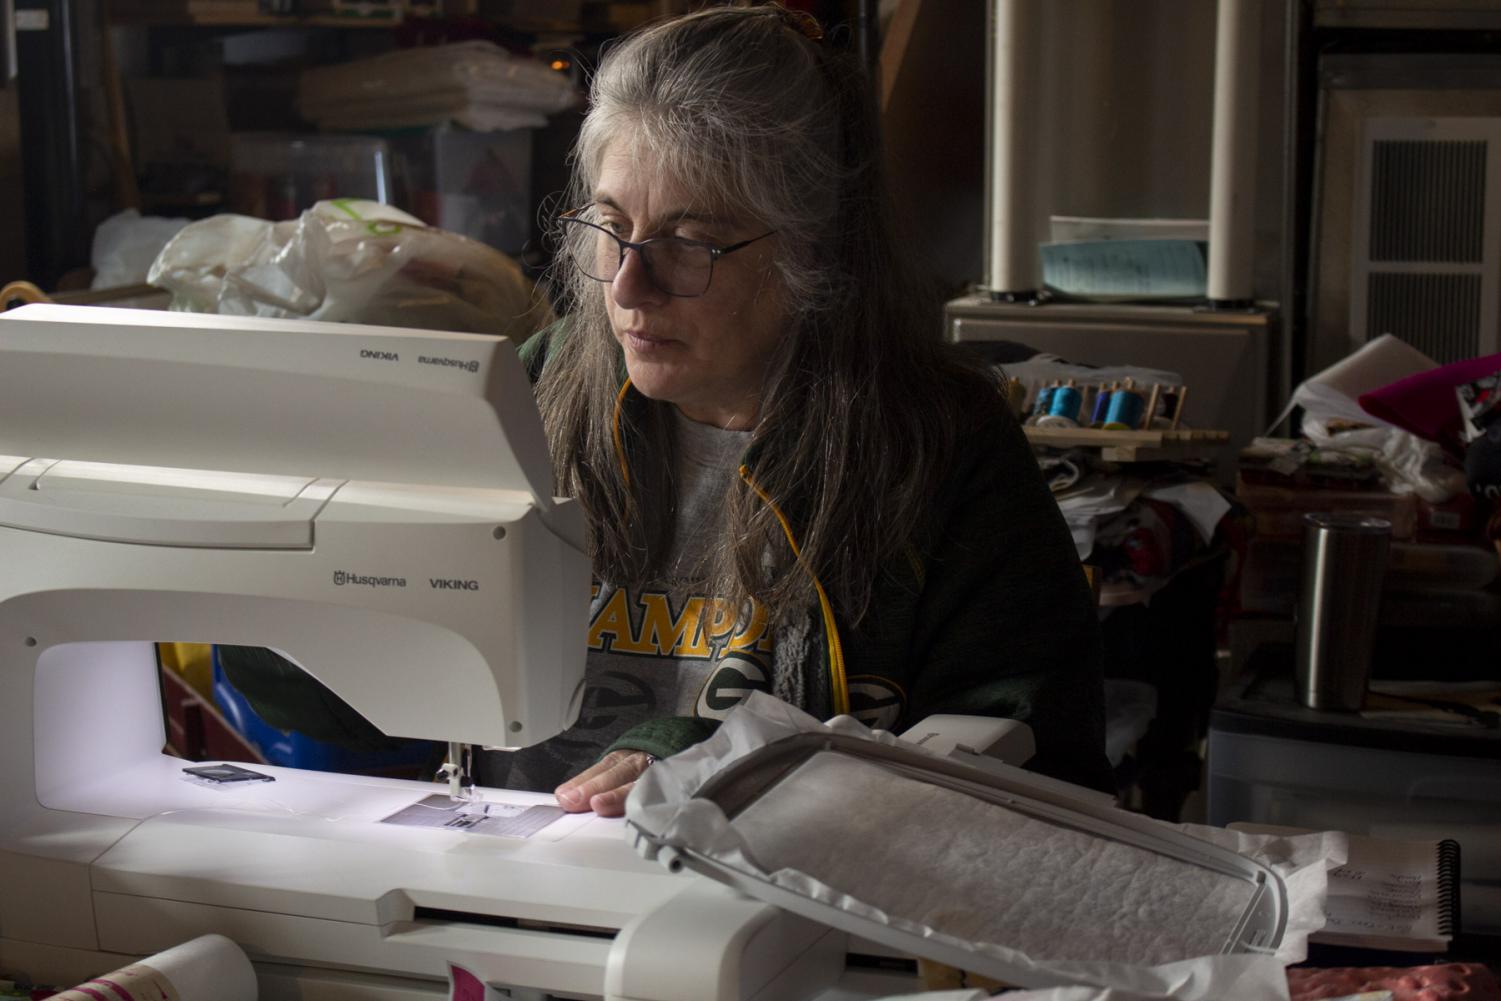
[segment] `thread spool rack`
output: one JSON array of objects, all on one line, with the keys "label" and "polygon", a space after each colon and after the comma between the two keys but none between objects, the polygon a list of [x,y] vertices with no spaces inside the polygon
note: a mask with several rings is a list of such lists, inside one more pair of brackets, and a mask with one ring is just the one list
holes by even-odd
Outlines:
[{"label": "thread spool rack", "polygon": [[1182,461],[1212,457],[1212,450],[1228,442],[1230,434],[1226,431],[1193,429],[1116,430],[1081,428],[1047,428],[1028,426],[1023,428],[1031,445],[1058,448],[1090,447],[1101,449],[1101,459],[1112,462]]},{"label": "thread spool rack", "polygon": [[[1007,395],[1032,446],[1057,448],[1099,448],[1104,461],[1127,463],[1212,459],[1214,449],[1229,442],[1229,431],[1187,428],[1181,422],[1188,387],[1153,385],[1149,395],[1138,391],[1129,378],[1120,383],[1076,387],[1073,380],[1030,388],[1017,379],[1010,382]],[[1109,406],[1112,395],[1128,397],[1116,403],[1130,403],[1131,407]]]}]

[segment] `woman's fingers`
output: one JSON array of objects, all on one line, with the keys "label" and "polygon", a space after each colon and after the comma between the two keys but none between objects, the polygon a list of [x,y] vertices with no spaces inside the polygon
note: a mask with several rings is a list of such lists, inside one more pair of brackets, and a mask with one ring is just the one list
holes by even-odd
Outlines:
[{"label": "woman's fingers", "polygon": [[603,817],[616,817],[623,816],[626,799],[634,786],[634,781],[596,795],[591,798],[589,802],[590,807],[596,815]]},{"label": "woman's fingers", "polygon": [[559,805],[568,812],[582,812],[591,810],[603,816],[618,816],[622,814],[625,800],[634,782],[650,763],[650,757],[645,752],[621,750],[612,752],[593,765],[558,788],[555,792]]}]

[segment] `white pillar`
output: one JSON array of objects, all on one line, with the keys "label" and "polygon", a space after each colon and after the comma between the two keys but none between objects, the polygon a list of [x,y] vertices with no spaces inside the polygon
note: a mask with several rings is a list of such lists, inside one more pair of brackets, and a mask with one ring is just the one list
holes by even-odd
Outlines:
[{"label": "white pillar", "polygon": [[989,210],[986,273],[986,286],[993,295],[1035,293],[1042,285],[1039,245],[1038,167],[1040,150],[1038,103],[1041,95],[1039,54],[1042,44],[1041,0],[994,0],[992,15],[988,201]]},{"label": "white pillar", "polygon": [[1207,298],[1218,304],[1249,304],[1253,297],[1254,212],[1257,150],[1258,86],[1261,0],[1219,0],[1218,8],[1212,148]]}]

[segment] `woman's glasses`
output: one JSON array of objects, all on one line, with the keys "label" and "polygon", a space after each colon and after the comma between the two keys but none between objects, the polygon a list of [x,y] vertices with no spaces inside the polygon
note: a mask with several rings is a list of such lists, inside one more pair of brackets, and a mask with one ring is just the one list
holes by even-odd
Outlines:
[{"label": "woman's glasses", "polygon": [[770,231],[754,238],[724,247],[680,237],[660,237],[638,242],[627,241],[586,217],[587,208],[560,214],[558,222],[588,230],[592,240],[579,240],[572,245],[570,255],[576,267],[589,278],[603,282],[612,282],[623,264],[626,252],[631,249],[637,253],[653,285],[664,294],[676,297],[695,297],[703,295],[710,285],[715,261],[775,233]]}]

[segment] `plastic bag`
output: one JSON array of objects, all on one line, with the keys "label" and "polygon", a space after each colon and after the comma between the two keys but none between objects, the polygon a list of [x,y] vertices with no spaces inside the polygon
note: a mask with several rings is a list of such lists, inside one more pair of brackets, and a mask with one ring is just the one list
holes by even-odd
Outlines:
[{"label": "plastic bag", "polygon": [[152,266],[148,281],[172,293],[171,310],[233,315],[296,318],[504,335],[520,342],[553,319],[550,308],[513,260],[491,247],[445,231],[427,227],[416,218],[379,203],[342,199],[320,202],[294,220],[275,223],[239,215],[219,215],[188,225],[164,248]]},{"label": "plastic bag", "polygon": [[1331,432],[1322,426],[1304,422],[1304,434],[1316,447],[1369,458],[1380,471],[1392,492],[1396,494],[1416,493],[1423,501],[1441,505],[1466,489],[1464,472],[1453,465],[1438,444],[1394,427],[1380,426]]},{"label": "plastic bag", "polygon": [[95,231],[91,252],[91,266],[96,274],[90,286],[95,289],[109,289],[145,283],[150,266],[163,248],[190,220],[183,218],[143,217],[136,209],[127,209],[101,222]]}]

